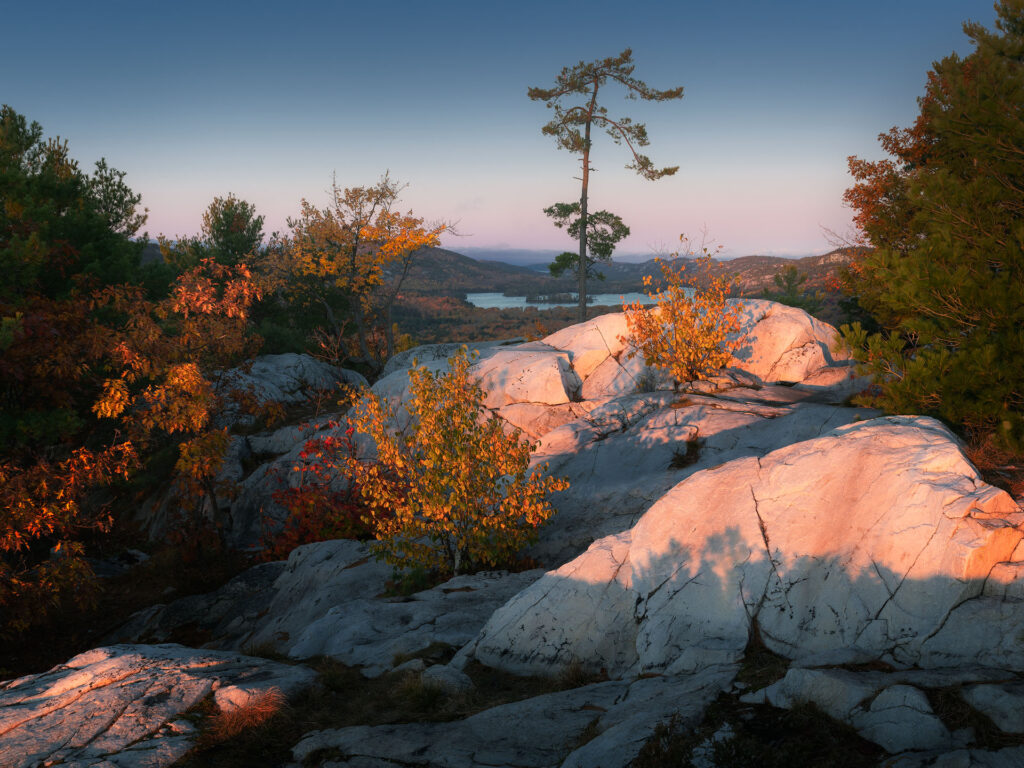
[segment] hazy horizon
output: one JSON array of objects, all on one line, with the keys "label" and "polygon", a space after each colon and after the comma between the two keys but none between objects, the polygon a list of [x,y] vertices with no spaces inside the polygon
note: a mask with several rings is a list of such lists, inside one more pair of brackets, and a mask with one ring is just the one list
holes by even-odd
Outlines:
[{"label": "hazy horizon", "polygon": [[551,112],[526,96],[528,86],[550,87],[562,67],[633,49],[637,76],[657,89],[683,85],[684,99],[657,105],[624,101],[613,87],[601,92],[610,114],[646,122],[652,142],[646,151],[657,166],[680,165],[677,176],[650,183],[623,169],[629,153],[603,136],[595,141],[590,205],[619,213],[634,233],[619,245],[620,258],[675,250],[680,232],[699,240],[704,229],[729,258],[749,254],[798,256],[831,250],[822,228],[848,233],[851,213],[842,205],[847,155],[881,158],[877,134],[912,122],[932,61],[971,50],[960,24],[970,18],[991,26],[994,14],[990,0],[867,0],[852,8],[803,0],[773,5],[739,0],[727,5],[639,2],[627,14],[610,1],[579,4],[527,2],[487,8],[464,2],[368,4],[312,2],[290,11],[272,3],[178,3],[171,9],[118,2],[16,5],[4,14],[12,34],[0,50],[0,100],[42,125],[46,135],[69,139],[71,154],[88,170],[100,156],[120,170],[151,212],[147,232],[172,237],[198,233],[202,212],[214,197],[232,193],[255,204],[270,234],[298,213],[301,197],[325,206],[333,173],[341,186],[371,185],[386,171],[407,184],[401,206],[429,220],[455,221],[463,237],[445,237],[443,246],[453,249],[570,251],[575,243],[549,223],[541,209],[555,202],[579,199],[578,160],[540,133]]}]

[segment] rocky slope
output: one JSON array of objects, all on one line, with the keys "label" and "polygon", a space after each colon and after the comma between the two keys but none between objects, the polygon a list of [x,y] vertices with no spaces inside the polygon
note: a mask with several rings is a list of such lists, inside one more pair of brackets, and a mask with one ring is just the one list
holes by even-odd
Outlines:
[{"label": "rocky slope", "polygon": [[[455,721],[363,725],[308,733],[293,745],[295,764],[334,766],[626,766],[664,722],[692,731],[722,696],[786,708],[809,700],[890,755],[884,765],[1024,765],[1024,629],[1024,513],[1013,498],[983,482],[948,429],[928,418],[886,417],[841,403],[863,383],[830,347],[834,331],[800,311],[767,302],[747,302],[744,345],[728,368],[709,381],[686,383],[678,390],[628,352],[622,315],[606,315],[532,343],[482,348],[476,367],[491,410],[539,444],[534,460],[573,484],[554,498],[557,514],[532,551],[540,570],[466,575],[406,598],[384,597],[388,571],[357,542],[335,541],[301,546],[283,563],[265,564],[210,594],[148,609],[108,640],[111,644],[46,673],[0,685],[0,765],[31,765],[46,759],[78,765],[170,765],[195,740],[182,715],[195,691],[243,687],[255,681],[289,691],[311,677],[300,662],[322,653],[384,680],[410,675],[446,691],[467,691],[479,665],[520,674],[551,676],[583,670],[603,680],[494,707]],[[241,450],[268,460],[253,471],[237,461],[243,491],[230,507],[235,541],[251,541],[276,475],[300,464],[303,438],[332,427],[321,424],[240,438]],[[782,659],[779,674],[754,686],[736,681],[745,653],[759,641]],[[408,393],[409,356],[395,360],[374,389],[400,403]],[[932,706],[939,693],[991,725],[996,741]],[[213,638],[205,650],[156,645],[187,624]],[[271,648],[300,664],[287,667],[238,655],[252,647]],[[441,369],[454,348],[443,345],[416,352],[421,363]],[[449,664],[428,663],[439,646],[455,653]]]}]

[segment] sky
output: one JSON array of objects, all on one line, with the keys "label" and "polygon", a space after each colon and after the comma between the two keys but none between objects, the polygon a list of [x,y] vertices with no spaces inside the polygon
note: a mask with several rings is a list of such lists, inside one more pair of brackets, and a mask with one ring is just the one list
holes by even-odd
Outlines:
[{"label": "sky", "polygon": [[57,2],[5,4],[0,23],[0,101],[70,142],[71,154],[87,169],[101,156],[121,171],[149,210],[149,236],[194,235],[212,198],[232,193],[256,205],[268,231],[287,231],[287,217],[297,215],[301,198],[325,207],[333,177],[341,187],[373,185],[385,171],[405,184],[400,206],[431,222],[452,222],[457,232],[442,243],[452,249],[572,249],[574,243],[542,214],[544,206],[580,198],[579,160],[540,132],[552,112],[526,96],[528,86],[552,87],[561,68],[633,50],[634,75],[657,89],[684,86],[683,99],[664,103],[628,101],[610,84],[599,96],[613,117],[628,116],[646,124],[651,142],[646,152],[657,166],[679,165],[678,174],[652,183],[625,169],[630,152],[601,135],[592,151],[590,207],[618,213],[633,232],[615,253],[637,257],[676,250],[681,234],[722,247],[722,255],[768,254],[798,256],[832,250],[825,229],[848,235],[851,215],[842,202],[849,155],[879,159],[878,133],[912,123],[931,62],[973,50],[960,26],[970,18],[991,27],[995,16],[991,0],[776,0],[684,0],[624,3],[601,0],[474,2],[276,2]]}]

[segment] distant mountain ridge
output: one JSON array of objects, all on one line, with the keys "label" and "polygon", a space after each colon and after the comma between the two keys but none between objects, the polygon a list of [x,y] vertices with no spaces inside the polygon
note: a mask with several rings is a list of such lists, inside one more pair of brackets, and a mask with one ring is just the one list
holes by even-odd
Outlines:
[{"label": "distant mountain ridge", "polygon": [[[575,291],[575,278],[565,277],[557,279],[539,270],[540,264],[518,265],[476,258],[443,248],[428,248],[420,252],[403,286],[403,291],[432,295],[451,295],[460,297],[473,292],[501,292],[507,295],[531,295]],[[773,277],[791,265],[808,276],[805,288],[822,289],[829,278],[838,275],[841,269],[850,263],[858,249],[840,248],[826,254],[796,259],[776,256],[747,256],[715,261],[713,273],[735,276],[739,289],[746,294],[775,289]],[[614,262],[599,267],[606,280],[588,283],[594,292],[609,293],[625,293],[643,290],[644,275],[659,275],[655,259],[642,262]]]}]

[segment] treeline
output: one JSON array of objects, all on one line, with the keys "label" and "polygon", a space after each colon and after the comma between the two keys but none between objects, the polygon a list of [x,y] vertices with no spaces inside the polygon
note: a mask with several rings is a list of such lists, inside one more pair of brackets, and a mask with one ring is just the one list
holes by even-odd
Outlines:
[{"label": "treeline", "polygon": [[263,220],[250,204],[231,195],[214,199],[204,215],[199,235],[160,240],[162,259],[142,261],[146,212],[120,172],[101,161],[88,173],[72,159],[66,141],[45,138],[42,127],[4,105],[0,119],[0,437],[0,633],[25,633],[66,600],[85,604],[95,595],[84,543],[92,536],[109,532],[161,476],[175,475],[183,530],[200,524],[204,509],[216,508],[217,478],[231,436],[218,417],[227,407],[259,410],[249,393],[231,390],[220,375],[268,346],[278,351],[317,347],[334,362],[356,366],[372,376],[396,349],[392,309],[415,252],[436,244],[446,224],[429,225],[396,205],[402,187],[386,176],[371,187],[333,188],[328,204],[321,208],[303,200],[286,236],[274,235],[264,244]]}]

